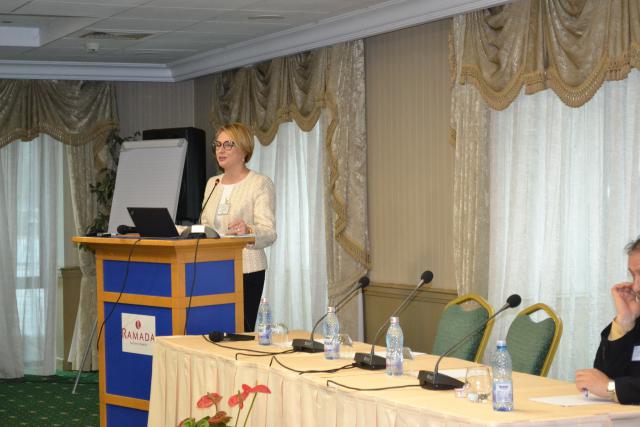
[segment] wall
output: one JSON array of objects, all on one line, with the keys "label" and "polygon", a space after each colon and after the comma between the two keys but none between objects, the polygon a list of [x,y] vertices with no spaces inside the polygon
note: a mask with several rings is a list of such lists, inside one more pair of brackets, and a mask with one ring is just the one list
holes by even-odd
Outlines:
[{"label": "wall", "polygon": [[134,132],[149,129],[184,127],[194,126],[194,90],[193,79],[184,82],[172,83],[125,82],[115,82],[119,118],[120,122],[120,133],[122,137],[132,136]]},{"label": "wall", "polygon": [[423,271],[429,269],[435,273],[434,285],[440,288],[455,289],[452,256],[452,205],[454,150],[447,140],[450,104],[447,41],[449,21],[441,21],[366,39],[366,85],[367,107],[369,225],[372,261],[371,280],[379,282],[415,284]]},{"label": "wall", "polygon": [[446,20],[422,25],[370,38],[365,41],[368,157],[368,211],[372,266],[369,277],[373,283],[365,297],[366,336],[370,341],[384,319],[409,291],[405,285],[415,286],[424,270],[430,270],[434,272],[433,290],[421,292],[401,317],[407,343],[422,351],[429,351],[437,322],[444,304],[455,296],[455,284],[452,249],[452,208],[454,149],[448,142],[450,99],[449,89],[448,36],[450,21]]}]

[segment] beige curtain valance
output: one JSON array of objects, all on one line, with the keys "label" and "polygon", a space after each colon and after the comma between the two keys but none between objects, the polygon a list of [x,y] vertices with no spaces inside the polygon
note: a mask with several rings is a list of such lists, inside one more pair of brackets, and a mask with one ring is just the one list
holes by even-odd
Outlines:
[{"label": "beige curtain valance", "polygon": [[278,126],[282,123],[294,120],[303,131],[309,131],[315,126],[323,107],[327,106],[326,97],[326,84],[329,49],[325,48],[271,60],[249,67],[219,73],[214,76],[214,102],[211,119],[214,129],[232,121],[238,121],[250,125],[261,143],[265,145],[270,144],[277,132]]},{"label": "beige curtain valance", "polygon": [[109,133],[118,127],[115,89],[111,83],[98,82],[40,80],[0,80],[0,147],[17,140],[30,141],[41,133],[45,133],[68,145],[79,145],[106,139]]},{"label": "beige curtain valance", "polygon": [[587,102],[606,80],[623,80],[633,67],[640,68],[640,0],[520,0],[504,5],[482,10],[465,15],[464,47],[460,67],[460,84],[470,82],[476,86],[484,99],[492,108],[500,110],[506,108],[516,98],[523,86],[527,95],[550,88],[569,106],[578,107]]}]

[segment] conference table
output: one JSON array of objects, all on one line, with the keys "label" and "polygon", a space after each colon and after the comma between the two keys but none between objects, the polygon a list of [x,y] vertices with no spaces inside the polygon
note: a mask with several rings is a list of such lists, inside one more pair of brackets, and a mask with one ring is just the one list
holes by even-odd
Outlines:
[{"label": "conference table", "polygon": [[[591,404],[567,407],[537,402],[530,398],[578,395],[574,383],[514,372],[514,410],[510,412],[493,412],[491,403],[473,403],[464,398],[456,397],[454,391],[431,391],[419,387],[415,372],[421,369],[432,370],[438,357],[424,353],[409,362],[410,373],[399,377],[389,377],[382,371],[370,371],[357,368],[346,368],[333,373],[300,373],[295,371],[326,370],[348,366],[351,361],[346,359],[326,360],[322,354],[295,353],[278,355],[254,356],[251,350],[279,353],[287,349],[282,346],[259,346],[256,341],[211,343],[202,336],[157,336],[154,349],[148,426],[174,426],[190,415],[197,419],[215,412],[214,408],[198,409],[195,402],[207,392],[222,394],[221,408],[236,419],[237,407],[230,409],[227,404],[227,398],[242,389],[242,385],[266,384],[272,394],[258,394],[247,425],[252,426],[498,426],[640,426],[640,407],[608,403]],[[475,363],[453,358],[444,358],[439,367],[449,372],[461,371]],[[358,391],[347,388],[377,388],[413,385],[412,387],[378,391]],[[353,351],[370,351],[370,345],[355,342]],[[304,332],[290,334],[304,338]],[[237,425],[243,425],[244,419],[242,415]],[[384,351],[383,347],[376,347],[376,351]],[[248,400],[242,414],[247,412]]]}]

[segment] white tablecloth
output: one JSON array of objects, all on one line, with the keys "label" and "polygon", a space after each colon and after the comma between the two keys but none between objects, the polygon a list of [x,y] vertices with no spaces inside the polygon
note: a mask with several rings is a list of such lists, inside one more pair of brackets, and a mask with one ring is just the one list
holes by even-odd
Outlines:
[{"label": "white tablecloth", "polygon": [[[196,401],[207,392],[217,392],[224,396],[221,407],[236,419],[237,407],[231,411],[227,405],[228,397],[238,392],[243,384],[266,384],[272,391],[271,395],[259,394],[247,426],[359,426],[365,427],[410,426],[483,426],[532,425],[565,426],[569,425],[598,426],[621,425],[640,426],[640,407],[613,404],[561,407],[530,401],[531,397],[577,394],[574,384],[525,374],[514,373],[514,412],[494,412],[490,403],[479,404],[455,397],[453,391],[428,391],[419,387],[384,391],[354,391],[332,385],[327,386],[328,379],[353,387],[368,388],[417,383],[417,379],[408,375],[392,379],[380,371],[366,371],[358,369],[348,369],[332,374],[299,374],[286,369],[274,362],[269,366],[272,357],[235,356],[238,351],[219,347],[206,341],[200,336],[156,337],[154,353],[149,418],[149,426],[175,426],[183,419],[189,416],[199,418],[215,411],[196,408]],[[322,354],[295,353],[276,357],[286,366],[300,370],[335,368],[349,364],[349,360],[325,360]],[[437,357],[424,354],[412,362],[411,369],[433,369]],[[271,351],[283,350],[277,347],[263,347],[251,342],[223,343],[222,345]],[[441,369],[466,367],[470,362],[446,358],[440,365]],[[356,351],[368,350],[369,345],[356,343]]]}]

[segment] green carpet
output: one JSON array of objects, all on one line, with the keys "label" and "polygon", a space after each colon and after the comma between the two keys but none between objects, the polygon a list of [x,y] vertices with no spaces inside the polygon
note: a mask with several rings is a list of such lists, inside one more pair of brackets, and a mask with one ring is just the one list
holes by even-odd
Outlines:
[{"label": "green carpet", "polygon": [[71,394],[75,378],[75,372],[60,371],[54,376],[28,376],[18,379],[0,379],[0,426],[92,426],[99,427],[98,373],[83,373],[75,395]]}]

